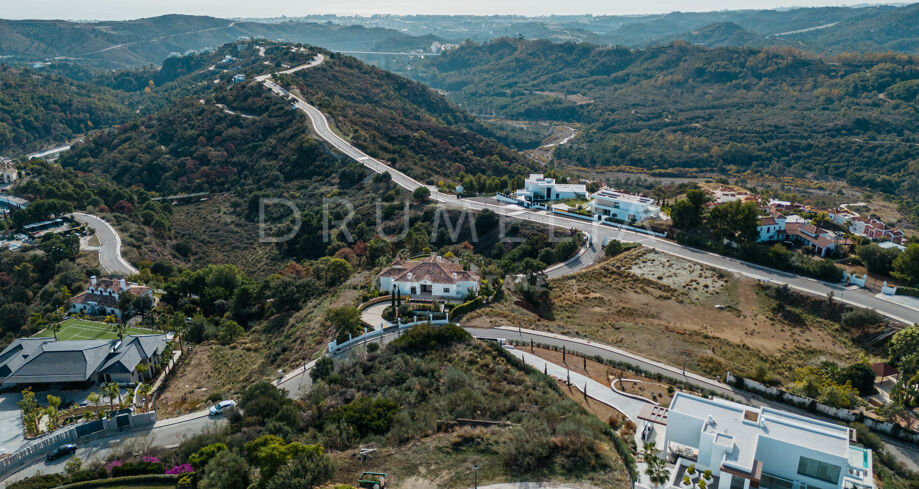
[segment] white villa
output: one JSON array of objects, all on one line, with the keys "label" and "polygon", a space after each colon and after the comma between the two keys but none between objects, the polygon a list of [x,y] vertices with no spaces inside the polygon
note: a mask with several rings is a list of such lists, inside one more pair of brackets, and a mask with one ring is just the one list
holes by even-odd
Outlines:
[{"label": "white villa", "polygon": [[138,296],[147,296],[153,298],[152,288],[134,283],[127,282],[123,279],[111,277],[97,280],[96,276],[92,276],[90,285],[87,290],[71,298],[69,311],[73,313],[79,313],[93,315],[111,315],[121,320],[121,312],[118,306],[118,298],[121,293],[126,292]]},{"label": "white villa", "polygon": [[604,221],[611,218],[621,221],[637,223],[660,217],[660,208],[655,205],[656,201],[650,198],[618,191],[608,188],[604,188],[593,194],[592,199],[589,205],[597,221]]},{"label": "white villa", "polygon": [[479,276],[474,272],[464,270],[462,265],[454,263],[438,255],[423,260],[397,261],[379,275],[379,286],[382,291],[404,295],[409,295],[412,299],[421,300],[432,300],[459,301],[471,294],[477,294],[479,289]]},{"label": "white villa", "polygon": [[546,177],[542,174],[530,174],[525,183],[524,188],[516,191],[515,197],[529,202],[538,202],[564,200],[578,198],[588,199],[589,195],[584,184],[560,184],[556,183],[555,179]]},{"label": "white villa", "polygon": [[677,461],[669,482],[671,487],[680,488],[690,463],[699,471],[690,479],[694,481],[700,471],[711,470],[713,477],[707,486],[713,489],[870,489],[874,488],[871,450],[854,445],[855,433],[848,427],[765,407],[755,408],[721,399],[708,399],[678,392],[667,409],[651,405],[646,410],[657,410],[653,416],[638,416],[647,422],[666,426],[664,456],[677,456]]}]

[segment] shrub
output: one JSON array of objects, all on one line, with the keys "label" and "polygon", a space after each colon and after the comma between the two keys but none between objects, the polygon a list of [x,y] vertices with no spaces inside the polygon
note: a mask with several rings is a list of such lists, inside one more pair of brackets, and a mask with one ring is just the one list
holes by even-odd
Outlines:
[{"label": "shrub", "polygon": [[430,190],[426,187],[422,186],[415,189],[412,194],[414,199],[420,201],[427,200],[430,196]]},{"label": "shrub", "polygon": [[468,341],[472,338],[467,332],[458,326],[451,324],[436,326],[429,324],[420,324],[411,328],[400,337],[392,341],[389,345],[395,352],[416,353],[445,348],[454,344]]},{"label": "shrub", "polygon": [[27,478],[20,481],[14,482],[7,485],[7,489],[48,489],[57,487],[64,482],[63,476],[59,474],[48,474],[44,475],[39,475]]},{"label": "shrub", "polygon": [[167,474],[176,475],[189,473],[194,472],[193,468],[190,464],[186,463],[185,464],[175,465],[172,468],[166,469],[165,473]]},{"label": "shrub", "polygon": [[856,329],[881,323],[885,321],[885,317],[873,309],[861,308],[856,308],[844,314],[841,319],[841,324],[846,327]]},{"label": "shrub", "polygon": [[141,462],[131,463],[125,463],[112,467],[111,471],[112,477],[119,477],[152,474],[164,474],[164,464],[160,462]]},{"label": "shrub", "polygon": [[334,362],[330,357],[324,356],[318,359],[310,373],[310,378],[314,381],[327,379],[335,370]]},{"label": "shrub", "polygon": [[195,485],[195,476],[192,474],[188,474],[181,477],[178,482],[176,489],[194,489]]},{"label": "shrub", "polygon": [[389,431],[395,415],[402,409],[400,405],[388,399],[382,398],[371,398],[366,396],[339,407],[330,418],[331,423],[343,421],[352,427],[360,438],[373,434],[382,435]]},{"label": "shrub", "polygon": [[919,297],[919,288],[903,286],[898,286],[896,289],[896,295],[901,295],[915,297]]},{"label": "shrub", "polygon": [[199,470],[205,467],[219,452],[227,450],[226,444],[219,442],[203,447],[189,457],[188,461],[194,468]]},{"label": "shrub", "polygon": [[523,474],[534,472],[547,465],[547,461],[551,457],[553,448],[550,433],[544,424],[527,417],[523,424],[513,429],[509,440],[501,449],[501,455],[508,470]]}]

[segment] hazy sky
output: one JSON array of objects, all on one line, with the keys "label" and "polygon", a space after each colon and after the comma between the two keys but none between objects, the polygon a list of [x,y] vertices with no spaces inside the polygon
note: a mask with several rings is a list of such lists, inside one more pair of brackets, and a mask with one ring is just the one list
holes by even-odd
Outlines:
[{"label": "hazy sky", "polygon": [[196,14],[223,17],[252,17],[299,16],[309,14],[330,13],[367,15],[377,13],[408,14],[511,14],[528,15],[553,14],[620,14],[659,13],[675,11],[703,11],[737,9],[765,9],[801,6],[831,6],[888,2],[870,0],[854,2],[824,0],[700,0],[693,1],[677,0],[652,0],[648,1],[624,0],[465,0],[458,1],[404,0],[326,0],[322,1],[310,0],[0,0],[0,18],[15,19],[33,18],[44,19],[131,19],[171,13]]}]

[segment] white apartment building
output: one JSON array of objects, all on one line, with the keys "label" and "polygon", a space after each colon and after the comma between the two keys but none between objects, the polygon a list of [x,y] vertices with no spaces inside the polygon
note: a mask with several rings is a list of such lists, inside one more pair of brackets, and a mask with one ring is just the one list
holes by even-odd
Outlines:
[{"label": "white apartment building", "polygon": [[721,399],[708,399],[678,392],[665,412],[658,412],[653,422],[666,425],[665,455],[677,455],[677,463],[671,475],[670,486],[680,488],[690,463],[700,472],[710,469],[714,477],[708,486],[712,489],[874,489],[872,451],[856,446],[854,431],[847,427],[766,407],[755,408]]},{"label": "white apartment building", "polygon": [[620,221],[637,223],[652,219],[660,218],[660,208],[655,205],[656,201],[650,198],[618,191],[609,188],[605,188],[593,194],[592,199],[589,205],[597,221],[604,221],[610,219],[615,219]]},{"label": "white apartment building", "polygon": [[555,179],[546,177],[542,174],[531,174],[525,181],[524,189],[517,190],[515,195],[517,199],[521,199],[530,202],[539,202],[563,200],[578,198],[588,199],[589,195],[584,184],[562,184],[556,183]]}]

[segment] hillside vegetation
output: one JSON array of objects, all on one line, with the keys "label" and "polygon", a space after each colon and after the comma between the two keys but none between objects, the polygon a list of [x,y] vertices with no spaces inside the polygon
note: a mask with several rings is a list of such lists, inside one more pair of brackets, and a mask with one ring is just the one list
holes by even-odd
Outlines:
[{"label": "hillside vegetation", "polygon": [[13,156],[19,152],[34,150],[51,141],[62,142],[91,129],[100,128],[123,121],[131,117],[138,100],[134,97],[90,84],[77,82],[66,78],[0,65],[0,155]]},{"label": "hillside vegetation", "polygon": [[[622,165],[682,175],[696,171],[746,171],[813,178],[839,177],[854,185],[901,196],[907,204],[919,188],[919,168],[915,162],[919,128],[916,81],[919,76],[919,59],[904,55],[848,55],[826,60],[793,50],[738,48],[711,49],[679,43],[643,50],[503,39],[485,44],[470,44],[443,56],[427,59],[415,76],[437,88],[447,90],[452,98],[475,113],[493,113],[510,118],[563,120],[584,123],[583,133],[554,154],[565,163],[592,167]],[[578,94],[577,100],[562,95]]]},{"label": "hillside vegetation", "polygon": [[58,20],[0,20],[0,52],[16,61],[33,61],[61,57],[78,59],[80,63],[109,68],[140,67],[160,62],[171,55],[193,51],[211,50],[223,44],[250,37],[308,43],[338,50],[405,50],[429,47],[432,42],[441,39],[431,36],[415,37],[390,29],[297,22],[282,22],[276,23],[244,21],[238,22],[213,17],[184,15],[164,15],[156,17],[125,21],[74,22]]}]

